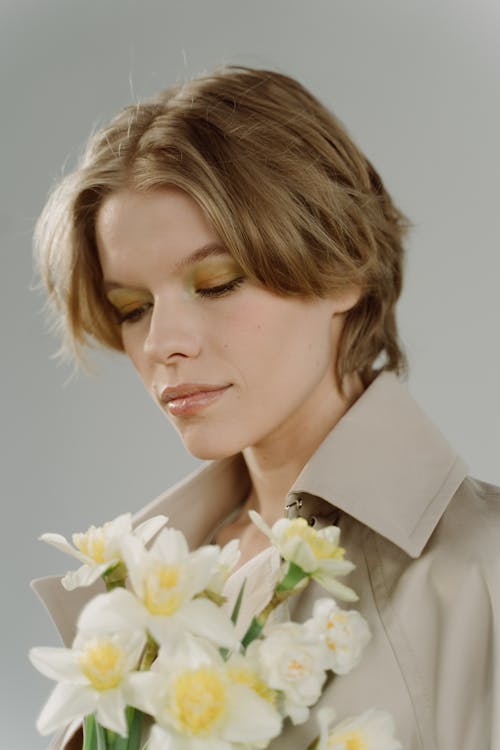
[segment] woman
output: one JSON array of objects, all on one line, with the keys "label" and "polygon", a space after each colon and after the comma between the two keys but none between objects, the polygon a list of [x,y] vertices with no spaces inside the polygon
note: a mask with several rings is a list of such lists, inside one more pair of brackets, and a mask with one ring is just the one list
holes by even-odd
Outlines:
[{"label": "woman", "polygon": [[[275,72],[230,67],[160,93],[154,100],[128,107],[92,138],[81,166],[54,191],[36,230],[40,265],[67,347],[79,358],[87,337],[128,354],[149,393],[176,429],[189,453],[210,462],[136,515],[137,522],[162,511],[193,545],[239,539],[243,556],[226,592],[234,596],[243,577],[247,578],[245,621],[267,601],[278,561],[246,511],[256,509],[270,525],[284,514],[304,516],[315,527],[338,523],[347,555],[357,566],[349,582],[360,596],[359,608],[369,622],[373,637],[357,670],[328,684],[318,705],[334,705],[340,718],[373,706],[392,712],[404,749],[446,750],[500,748],[500,731],[498,623],[500,567],[497,549],[500,489],[467,476],[467,466],[413,400],[404,383],[408,365],[398,337],[394,307],[402,290],[403,238],[409,223],[394,205],[375,170],[332,115],[296,81]],[[70,641],[83,594],[64,594],[55,580],[35,584],[66,640]],[[303,725],[288,728],[270,748],[305,748],[318,731],[314,717]],[[295,604],[294,619],[305,620],[321,590],[311,585]],[[52,746],[65,748],[71,729]]]}]

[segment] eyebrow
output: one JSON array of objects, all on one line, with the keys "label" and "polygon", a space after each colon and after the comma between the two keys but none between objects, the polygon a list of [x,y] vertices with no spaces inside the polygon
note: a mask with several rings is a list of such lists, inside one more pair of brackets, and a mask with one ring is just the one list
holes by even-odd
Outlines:
[{"label": "eyebrow", "polygon": [[[203,260],[208,257],[223,255],[229,255],[228,251],[221,245],[217,243],[211,243],[201,247],[188,256],[180,260],[174,267],[173,272],[176,273],[194,264]],[[117,288],[127,288],[129,285],[109,280],[110,281],[103,280],[104,291]]]}]

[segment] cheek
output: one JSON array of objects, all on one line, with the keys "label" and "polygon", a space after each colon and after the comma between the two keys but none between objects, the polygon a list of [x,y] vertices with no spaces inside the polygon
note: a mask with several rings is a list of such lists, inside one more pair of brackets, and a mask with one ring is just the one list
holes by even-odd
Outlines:
[{"label": "cheek", "polygon": [[123,341],[124,347],[124,352],[132,364],[146,387],[148,387],[151,378],[151,374],[148,369],[148,361],[144,354],[142,342],[137,341],[133,336],[125,336]]},{"label": "cheek", "polygon": [[290,305],[282,301],[265,299],[249,300],[243,304],[226,319],[224,327],[225,335],[221,342],[225,353],[241,372],[245,380],[265,378],[272,382],[287,380],[313,379],[328,366],[332,358],[332,346],[329,320],[323,315],[319,315],[306,306]]}]

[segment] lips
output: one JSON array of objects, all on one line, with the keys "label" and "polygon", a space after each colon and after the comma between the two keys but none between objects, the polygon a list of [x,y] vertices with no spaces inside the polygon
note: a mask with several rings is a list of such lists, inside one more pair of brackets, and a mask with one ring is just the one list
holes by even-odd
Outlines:
[{"label": "lips", "polygon": [[171,415],[175,417],[193,417],[197,415],[202,411],[219,400],[231,386],[231,384],[227,385],[189,384],[185,384],[175,387],[167,387],[163,389],[160,395],[160,400],[163,406],[167,408]]},{"label": "lips", "polygon": [[229,387],[227,384],[220,384],[216,385],[206,384],[185,383],[177,386],[166,386],[161,390],[159,400],[165,405],[177,399],[184,398],[202,393],[209,393],[213,391],[219,391]]}]

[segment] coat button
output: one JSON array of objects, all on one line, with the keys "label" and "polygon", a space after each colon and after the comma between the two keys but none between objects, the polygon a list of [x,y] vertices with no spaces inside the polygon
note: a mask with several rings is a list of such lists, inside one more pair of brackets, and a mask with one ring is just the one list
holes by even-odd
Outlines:
[{"label": "coat button", "polygon": [[300,517],[300,511],[302,507],[303,503],[301,496],[293,497],[288,498],[288,502],[285,506],[285,517],[289,519]]}]

